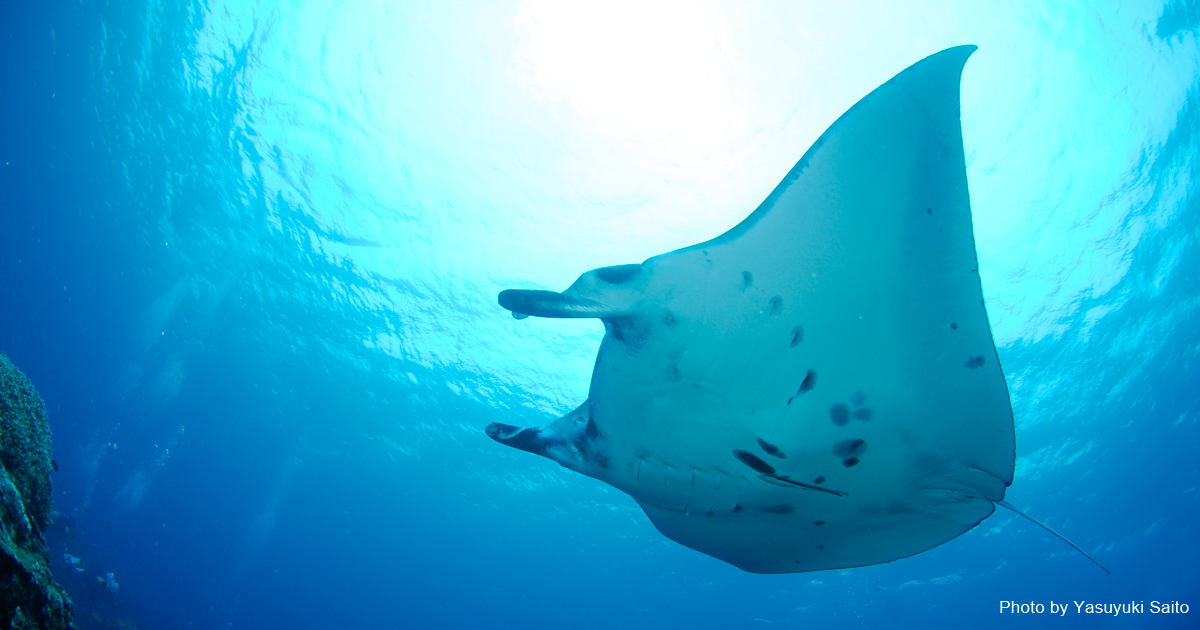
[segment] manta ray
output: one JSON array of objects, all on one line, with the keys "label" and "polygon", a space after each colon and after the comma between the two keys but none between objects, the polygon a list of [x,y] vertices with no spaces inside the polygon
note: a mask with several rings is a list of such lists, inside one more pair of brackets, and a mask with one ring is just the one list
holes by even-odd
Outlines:
[{"label": "manta ray", "polygon": [[862,99],[827,129],[758,207],[744,220],[717,238],[635,263],[588,270],[565,291],[505,290],[497,300],[516,317],[598,318],[605,328],[585,402],[546,426],[526,428],[492,422],[485,432],[500,443],[546,457],[630,494],[665,537],[753,573],[787,573],[856,567],[892,561],[928,550],[963,534],[991,515],[1014,479],[1015,441],[1012,409],[984,303],[973,235],[960,118],[959,82],[973,45],[936,52],[903,71]]}]

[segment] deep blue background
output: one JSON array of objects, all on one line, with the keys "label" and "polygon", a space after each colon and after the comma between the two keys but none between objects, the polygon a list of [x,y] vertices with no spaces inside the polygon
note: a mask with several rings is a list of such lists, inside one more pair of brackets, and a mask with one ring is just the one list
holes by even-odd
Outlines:
[{"label": "deep blue background", "polygon": [[[49,408],[55,443],[55,525],[47,541],[85,629],[127,618],[141,628],[746,627],[760,624],[919,627],[929,620],[997,627],[1024,620],[1049,626],[1193,627],[1200,612],[1200,422],[1200,194],[1200,85],[1194,77],[1200,7],[1194,1],[1149,7],[1155,18],[1141,23],[1107,4],[1067,42],[1068,56],[1105,68],[1105,29],[1126,30],[1164,56],[1143,60],[1177,79],[1182,91],[1141,98],[1130,128],[1093,129],[1096,137],[1127,138],[1141,148],[1128,169],[1097,183],[1102,204],[1035,208],[1055,218],[1015,241],[1029,250],[1004,252],[1009,259],[1052,260],[1040,268],[1001,259],[983,227],[1016,210],[980,197],[1000,175],[978,166],[1013,137],[1001,129],[990,137],[965,122],[982,266],[1015,271],[984,279],[992,320],[1034,322],[998,339],[1018,418],[1018,473],[1009,498],[1075,540],[1114,571],[1109,577],[1036,528],[1001,512],[964,537],[909,560],[857,570],[786,576],[751,576],[661,538],[627,496],[489,441],[481,430],[489,422],[543,423],[586,383],[586,361],[558,392],[554,345],[511,354],[545,333],[520,333],[492,299],[519,274],[503,264],[521,253],[487,246],[489,234],[522,229],[521,195],[475,173],[459,152],[490,166],[509,150],[503,132],[421,153],[422,119],[400,134],[412,168],[391,181],[401,202],[324,164],[356,159],[354,149],[324,154],[316,142],[307,163],[282,139],[322,137],[315,120],[350,120],[329,134],[344,138],[359,132],[355,116],[401,119],[430,98],[422,61],[397,88],[410,110],[357,113],[351,105],[258,92],[249,77],[270,69],[257,50],[282,32],[326,26],[291,5],[235,29],[250,38],[214,57],[212,14],[229,11],[201,3],[3,3],[0,17],[0,349],[32,379]],[[1008,619],[997,614],[999,600],[1184,601],[1194,609],[1187,617]],[[503,76],[458,74],[449,43],[436,73],[450,91]],[[1029,169],[1106,174],[1091,163],[1053,160],[1021,156]],[[599,331],[581,328],[557,341],[588,361]],[[1065,235],[1097,224],[1111,206],[1120,208],[1112,230],[1081,242]],[[465,5],[453,23],[491,23],[507,10]],[[1063,297],[1081,268],[1110,280]],[[1026,3],[1023,17],[1056,28],[1054,9]],[[1121,242],[1105,271],[1086,256]],[[1036,108],[1086,117],[1088,112],[1046,99]],[[560,262],[569,276],[597,265],[582,257]],[[394,36],[397,45],[426,45],[414,29]],[[84,559],[83,575],[58,561],[65,551]],[[547,119],[543,145],[557,148],[556,119]],[[114,595],[95,584],[108,571],[121,585]],[[759,201],[752,198],[725,216],[734,223]],[[576,210],[623,217],[621,205]],[[457,230],[477,235],[464,246],[446,237]],[[296,75],[341,73],[339,68],[299,68]],[[421,188],[437,174],[440,198]],[[490,40],[480,37],[478,58],[489,58]],[[528,372],[527,364],[544,359],[548,372]],[[337,219],[321,212],[331,204],[346,208]],[[562,189],[591,186],[583,175]],[[528,138],[541,123],[511,132]],[[772,186],[779,168],[757,177]]]}]

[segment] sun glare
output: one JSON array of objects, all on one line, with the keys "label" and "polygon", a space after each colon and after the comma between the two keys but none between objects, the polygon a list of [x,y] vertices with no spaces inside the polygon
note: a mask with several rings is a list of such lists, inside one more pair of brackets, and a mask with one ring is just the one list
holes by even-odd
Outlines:
[{"label": "sun glare", "polygon": [[568,103],[589,128],[637,144],[662,159],[687,161],[687,154],[718,148],[733,139],[739,120],[737,83],[740,76],[730,43],[728,21],[721,18],[716,7],[698,3],[678,2],[653,3],[625,2],[582,4],[532,0],[523,6],[517,27],[523,40],[519,55],[521,79],[527,89],[541,97]]}]

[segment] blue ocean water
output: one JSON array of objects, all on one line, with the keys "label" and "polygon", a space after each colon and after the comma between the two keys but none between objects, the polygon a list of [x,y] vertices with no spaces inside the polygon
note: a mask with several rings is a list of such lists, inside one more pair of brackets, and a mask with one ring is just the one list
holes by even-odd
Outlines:
[{"label": "blue ocean water", "polygon": [[[1188,2],[809,4],[470,2],[87,2],[3,3],[0,21],[0,348],[35,384],[48,405],[55,442],[55,525],[47,539],[82,628],[149,628],[924,627],[928,625],[1193,628],[1200,613],[1200,365],[1200,3]],[[481,430],[490,422],[539,425],[583,401],[602,328],[594,321],[513,320],[494,300],[505,287],[564,289],[585,269],[636,261],[719,235],[750,212],[833,119],[876,86],[924,55],[965,42],[980,46],[963,73],[963,127],[984,295],[1015,408],[1018,464],[1008,500],[1065,534],[1112,570],[1108,576],[1055,538],[1010,513],[998,512],[969,533],[916,557],[860,569],[777,576],[751,575],[662,538],[627,495],[542,459],[494,444]],[[1141,615],[1001,614],[1000,602],[1143,602]],[[1187,603],[1189,614],[1151,614],[1151,601]],[[65,552],[80,558],[81,573],[60,559]],[[113,573],[115,592],[95,579]]]}]

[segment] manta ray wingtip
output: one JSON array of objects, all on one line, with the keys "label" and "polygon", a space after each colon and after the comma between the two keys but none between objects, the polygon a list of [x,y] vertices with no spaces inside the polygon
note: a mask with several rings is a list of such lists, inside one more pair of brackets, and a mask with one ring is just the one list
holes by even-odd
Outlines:
[{"label": "manta ray wingtip", "polygon": [[956,93],[962,70],[969,58],[978,50],[977,46],[968,44],[948,48],[932,54],[914,64],[899,74],[895,78],[918,75],[931,71],[938,72],[937,68],[946,73],[947,78],[953,81]]},{"label": "manta ray wingtip", "polygon": [[971,44],[964,44],[947,48],[932,54],[927,57],[923,61],[934,58],[957,58],[963,63],[975,52],[978,50],[978,46]]}]

